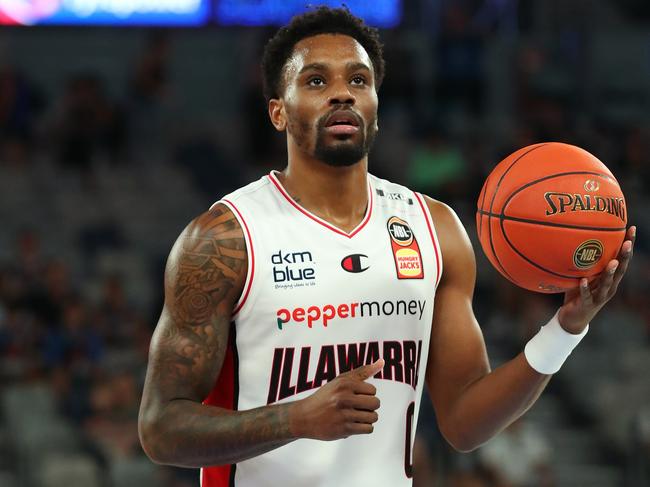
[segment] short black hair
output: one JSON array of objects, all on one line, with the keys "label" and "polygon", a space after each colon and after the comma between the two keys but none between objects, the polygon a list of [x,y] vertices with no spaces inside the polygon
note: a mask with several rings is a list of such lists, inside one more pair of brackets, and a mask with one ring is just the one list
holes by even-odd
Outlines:
[{"label": "short black hair", "polygon": [[283,70],[286,63],[293,53],[295,45],[303,39],[321,34],[341,34],[349,36],[357,40],[369,55],[374,69],[376,90],[380,87],[383,80],[385,69],[385,62],[383,56],[383,50],[378,30],[366,25],[363,20],[353,15],[346,7],[340,8],[331,8],[322,6],[308,12],[293,17],[289,24],[279,29],[276,33],[267,43],[264,49],[262,64],[263,83],[264,95],[267,101],[279,98],[283,88],[282,83]]}]

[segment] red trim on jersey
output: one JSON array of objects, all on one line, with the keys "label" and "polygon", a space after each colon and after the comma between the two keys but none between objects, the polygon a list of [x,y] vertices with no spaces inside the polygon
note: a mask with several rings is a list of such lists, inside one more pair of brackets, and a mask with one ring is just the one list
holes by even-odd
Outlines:
[{"label": "red trim on jersey", "polygon": [[244,227],[246,233],[248,248],[250,256],[250,263],[251,269],[247,279],[246,288],[241,299],[233,311],[232,315],[234,316],[240,311],[249,295],[252,285],[255,268],[255,259],[251,236],[245,220],[236,206],[230,201],[226,199],[221,200],[226,202],[237,214]]},{"label": "red trim on jersey", "polygon": [[422,197],[419,193],[415,192],[414,193],[423,212],[432,241],[434,248],[434,252],[436,259],[436,268],[437,272],[436,281],[436,287],[439,283],[441,274],[441,270],[439,252],[440,254],[438,243],[434,235],[431,222],[432,218],[427,208],[425,208],[425,204],[423,201]]},{"label": "red trim on jersey", "polygon": [[[231,410],[236,410],[236,366],[236,351],[234,326],[231,326],[231,331],[222,367],[218,378],[212,390],[203,402],[204,405],[213,406]],[[229,487],[231,484],[232,471],[235,465],[217,466],[205,467],[201,469],[200,483],[201,487]]]},{"label": "red trim on jersey", "polygon": [[368,183],[369,203],[364,218],[358,226],[350,233],[345,232],[325,221],[297,204],[293,199],[286,191],[275,175],[273,171],[270,172],[268,176],[270,180],[289,203],[304,215],[332,231],[349,238],[353,237],[363,229],[370,219],[372,213],[373,201],[373,195],[369,180]]}]

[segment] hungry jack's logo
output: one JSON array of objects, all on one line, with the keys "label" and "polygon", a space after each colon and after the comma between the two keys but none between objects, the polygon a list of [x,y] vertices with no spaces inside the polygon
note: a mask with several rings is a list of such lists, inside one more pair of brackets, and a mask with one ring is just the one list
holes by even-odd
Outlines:
[{"label": "hungry jack's logo", "polygon": [[392,250],[395,262],[398,279],[422,279],[424,276],[422,258],[417,240],[411,228],[407,222],[393,215],[387,222],[387,227],[391,243]]}]

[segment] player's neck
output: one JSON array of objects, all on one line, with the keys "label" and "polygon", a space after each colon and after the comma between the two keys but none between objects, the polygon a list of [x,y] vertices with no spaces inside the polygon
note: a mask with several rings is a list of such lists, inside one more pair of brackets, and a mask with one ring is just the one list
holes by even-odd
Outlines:
[{"label": "player's neck", "polygon": [[297,163],[289,163],[288,167],[278,176],[284,187],[299,205],[340,229],[348,232],[352,230],[361,222],[365,215],[368,203],[367,158],[363,160],[353,166],[343,167],[335,167],[324,164],[319,161],[301,161]]}]

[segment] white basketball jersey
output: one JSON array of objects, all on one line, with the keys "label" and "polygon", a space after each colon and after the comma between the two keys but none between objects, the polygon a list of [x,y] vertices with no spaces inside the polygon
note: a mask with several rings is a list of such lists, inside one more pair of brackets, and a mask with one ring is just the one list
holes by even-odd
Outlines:
[{"label": "white basketball jersey", "polygon": [[248,276],[233,316],[229,346],[219,379],[205,403],[240,410],[303,399],[341,373],[383,358],[386,367],[368,382],[376,386],[381,405],[373,433],[330,442],[302,439],[235,465],[204,468],[201,473],[202,487],[329,486],[366,485],[391,487],[412,486],[411,453],[427,363],[435,291],[442,272],[442,260],[434,226],[422,196],[405,187],[368,175],[368,206],[365,217],[355,229],[347,234],[299,206],[284,189],[274,172],[218,201],[231,209],[244,231],[248,253]]}]

